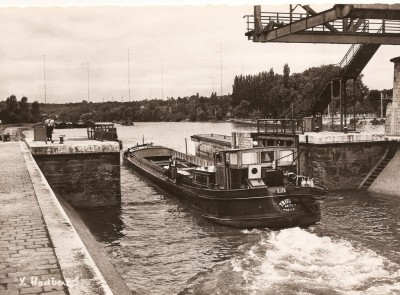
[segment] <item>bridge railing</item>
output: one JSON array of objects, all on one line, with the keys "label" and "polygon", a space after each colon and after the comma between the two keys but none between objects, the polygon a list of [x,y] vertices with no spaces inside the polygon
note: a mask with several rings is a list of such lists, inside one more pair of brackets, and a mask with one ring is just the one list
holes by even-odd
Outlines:
[{"label": "bridge railing", "polygon": [[[379,33],[383,34],[388,33],[392,34],[395,33],[400,33],[400,20],[380,19],[364,19],[361,23],[352,33],[368,33],[370,34]],[[267,12],[261,12],[261,24],[263,28],[268,28],[268,30],[287,25],[312,16],[312,14],[302,13]],[[327,25],[341,33],[349,33],[349,28],[344,27],[343,21],[341,18],[336,20],[308,28],[304,31],[313,32],[320,32],[331,31],[327,27]],[[245,15],[247,26],[247,33],[252,32],[255,28],[254,15]],[[271,24],[270,28],[266,27]]]},{"label": "bridge railing", "polygon": [[259,134],[264,133],[270,134],[291,135],[299,134],[304,132],[303,120],[285,119],[257,119],[257,131]]},{"label": "bridge railing", "polygon": [[94,123],[87,127],[87,130],[88,138],[91,139],[102,141],[106,140],[109,141],[115,141],[118,139],[117,130],[112,123]]}]

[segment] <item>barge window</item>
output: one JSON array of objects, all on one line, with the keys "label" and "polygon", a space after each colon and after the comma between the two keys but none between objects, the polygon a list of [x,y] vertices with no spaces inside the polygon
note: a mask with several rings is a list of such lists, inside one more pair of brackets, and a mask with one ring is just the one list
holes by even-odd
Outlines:
[{"label": "barge window", "polygon": [[275,159],[275,152],[273,151],[263,151],[265,152],[261,152],[261,162],[264,163],[273,162]]},{"label": "barge window", "polygon": [[230,155],[230,164],[235,165],[237,165],[238,162],[237,157],[237,153],[232,153],[228,154]]},{"label": "barge window", "polygon": [[258,162],[257,152],[247,152],[242,154],[242,164],[257,164]]}]

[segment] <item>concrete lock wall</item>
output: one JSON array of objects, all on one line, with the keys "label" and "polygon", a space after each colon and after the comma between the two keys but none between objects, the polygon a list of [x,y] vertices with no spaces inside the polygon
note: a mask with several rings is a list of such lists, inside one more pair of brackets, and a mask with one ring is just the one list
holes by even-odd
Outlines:
[{"label": "concrete lock wall", "polygon": [[96,154],[70,154],[48,155],[38,155],[34,156],[37,163],[56,195],[62,198],[74,207],[85,208],[107,206],[119,205],[121,200],[120,175],[120,153],[98,153]]},{"label": "concrete lock wall", "polygon": [[316,178],[331,190],[355,189],[378,162],[385,153],[389,142],[371,142],[369,143],[328,144],[324,145],[301,145],[300,148],[301,153],[300,158],[300,173],[309,175]]},{"label": "concrete lock wall", "polygon": [[394,71],[393,88],[393,92],[392,103],[387,106],[386,117],[385,130],[385,134],[389,136],[400,136],[400,57],[398,57],[390,60],[394,63]]}]

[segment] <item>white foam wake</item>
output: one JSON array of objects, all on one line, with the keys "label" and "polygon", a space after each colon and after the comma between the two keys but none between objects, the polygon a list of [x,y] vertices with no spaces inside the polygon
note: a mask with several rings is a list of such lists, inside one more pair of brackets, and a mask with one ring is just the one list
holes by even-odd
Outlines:
[{"label": "white foam wake", "polygon": [[357,248],[345,240],[333,240],[328,237],[321,237],[298,228],[292,228],[262,235],[260,241],[245,251],[244,257],[231,259],[233,271],[242,273],[248,289],[254,294],[352,294],[356,295],[367,294],[400,294],[400,267],[374,252],[370,250]]}]

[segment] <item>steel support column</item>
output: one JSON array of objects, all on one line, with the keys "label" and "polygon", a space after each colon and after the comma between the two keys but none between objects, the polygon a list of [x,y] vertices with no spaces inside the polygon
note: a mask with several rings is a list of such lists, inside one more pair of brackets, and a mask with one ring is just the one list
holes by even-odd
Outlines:
[{"label": "steel support column", "polygon": [[339,83],[340,85],[339,100],[340,98],[340,130],[343,131],[344,131],[344,127],[347,127],[347,92],[346,88],[347,80],[345,79],[340,79]]},{"label": "steel support column", "polygon": [[339,94],[340,110],[340,130],[343,131],[343,107],[342,96],[343,90],[342,85],[343,87],[342,78],[339,82]]},{"label": "steel support column", "polygon": [[356,131],[356,124],[357,126],[356,121],[356,98],[355,94],[356,82],[357,78],[353,79],[353,98],[352,96],[353,100],[353,111],[354,131]]},{"label": "steel support column", "polygon": [[343,82],[343,104],[344,120],[344,127],[347,127],[347,89],[346,84],[347,86],[347,80],[344,79]]},{"label": "steel support column", "polygon": [[334,128],[333,127],[334,123],[334,119],[335,107],[334,98],[333,85],[334,81],[333,80],[330,82],[331,90],[331,100],[330,105],[331,103],[330,114],[329,114],[331,117],[331,126],[333,132]]}]

